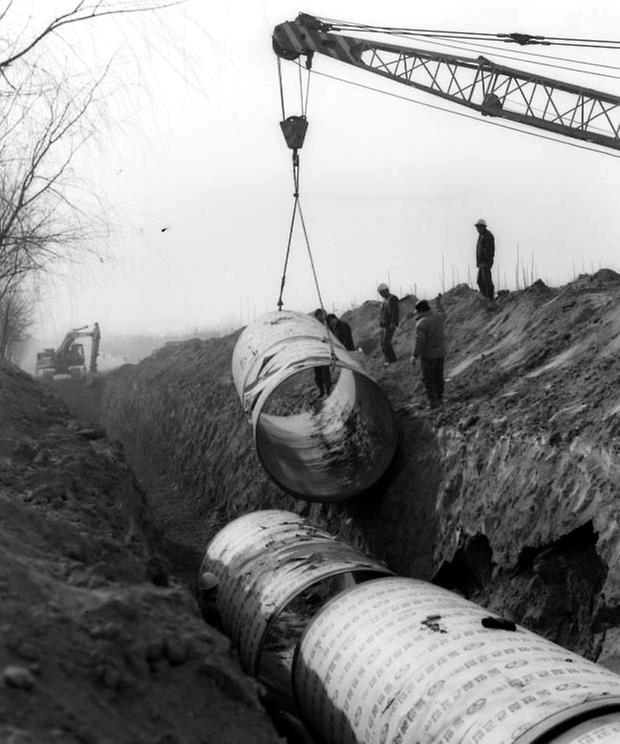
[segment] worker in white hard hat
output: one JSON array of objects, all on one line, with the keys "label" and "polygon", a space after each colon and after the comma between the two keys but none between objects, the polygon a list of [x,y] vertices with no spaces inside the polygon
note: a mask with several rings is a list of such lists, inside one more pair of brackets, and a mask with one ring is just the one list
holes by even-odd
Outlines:
[{"label": "worker in white hard hat", "polygon": [[380,338],[381,348],[384,355],[384,366],[386,366],[398,360],[397,359],[392,343],[392,338],[399,321],[399,307],[398,298],[394,295],[390,293],[388,285],[384,283],[380,283],[377,288],[378,294],[382,297],[383,301],[381,307],[379,324],[381,333]]},{"label": "worker in white hard hat", "polygon": [[494,300],[494,288],[491,271],[494,261],[495,243],[493,234],[488,230],[486,221],[480,217],[475,224],[476,229],[478,233],[478,238],[476,247],[477,283],[481,294],[486,298],[492,301]]}]

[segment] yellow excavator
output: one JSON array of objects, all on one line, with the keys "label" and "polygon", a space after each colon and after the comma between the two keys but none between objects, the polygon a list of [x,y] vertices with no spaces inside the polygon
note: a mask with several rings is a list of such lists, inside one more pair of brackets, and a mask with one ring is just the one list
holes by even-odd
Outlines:
[{"label": "yellow excavator", "polygon": [[91,337],[89,366],[88,371],[93,373],[97,372],[97,361],[101,336],[99,325],[96,321],[91,330],[88,325],[70,330],[66,335],[57,349],[49,348],[37,353],[35,376],[40,377],[52,377],[57,374],[69,374],[73,377],[81,378],[87,374],[85,350],[83,343],[76,343],[77,339]]}]

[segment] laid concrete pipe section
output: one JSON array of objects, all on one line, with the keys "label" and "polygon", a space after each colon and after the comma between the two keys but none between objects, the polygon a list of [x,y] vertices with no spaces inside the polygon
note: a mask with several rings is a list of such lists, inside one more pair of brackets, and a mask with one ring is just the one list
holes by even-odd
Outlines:
[{"label": "laid concrete pipe section", "polygon": [[[347,499],[360,493],[376,482],[391,462],[397,443],[396,422],[391,406],[382,390],[366,371],[357,353],[350,353],[313,317],[300,312],[280,311],[263,315],[247,326],[240,336],[233,352],[232,369],[234,382],[245,411],[251,416],[255,444],[260,461],[271,478],[292,495],[310,501],[334,502]],[[312,381],[312,370],[331,364],[332,375],[337,378],[330,395],[318,407],[303,392],[302,381]]]},{"label": "laid concrete pipe section", "polygon": [[279,510],[266,510],[242,516],[220,531],[208,545],[201,567],[199,582],[212,589],[221,623],[238,649],[245,670],[261,680],[281,707],[300,719],[317,744],[615,744],[620,741],[620,676],[569,651],[446,590],[423,581],[394,577],[384,565],[377,563],[295,514]]},{"label": "laid concrete pipe section", "polygon": [[216,576],[218,585],[215,601],[222,625],[239,652],[243,668],[264,682],[285,707],[292,708],[291,669],[294,648],[308,620],[323,602],[348,586],[393,573],[383,565],[366,557],[346,543],[325,532],[296,514],[280,510],[265,510],[245,515],[233,521],[219,532],[208,545],[201,565],[200,576]]},{"label": "laid concrete pipe section", "polygon": [[484,609],[452,593],[420,580],[393,577],[375,580],[350,589],[331,600],[311,621],[298,644],[293,665],[293,689],[300,717],[320,744],[579,744],[620,741],[620,677],[516,625],[501,620]]}]

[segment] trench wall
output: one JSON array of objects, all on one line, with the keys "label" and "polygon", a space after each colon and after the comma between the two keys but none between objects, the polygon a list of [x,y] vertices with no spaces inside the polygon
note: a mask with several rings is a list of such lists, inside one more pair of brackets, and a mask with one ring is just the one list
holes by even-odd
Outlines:
[{"label": "trench wall", "polygon": [[525,292],[503,297],[495,308],[487,308],[476,293],[461,285],[444,296],[448,328],[460,329],[451,335],[445,411],[431,416],[424,409],[423,392],[407,357],[413,333],[413,297],[401,300],[402,322],[395,339],[400,361],[384,372],[375,342],[377,303],[368,303],[345,317],[352,325],[355,341],[370,353],[368,365],[394,405],[399,425],[399,445],[394,461],[379,483],[354,501],[343,505],[309,504],[291,499],[268,480],[254,454],[251,433],[232,384],[230,361],[236,336],[168,346],[137,365],[123,368],[108,378],[103,404],[104,422],[110,436],[119,440],[149,491],[156,520],[165,530],[177,564],[191,576],[209,539],[228,521],[250,510],[274,507],[303,513],[383,561],[400,575],[431,580],[486,605],[560,644],[620,671],[619,541],[618,536],[620,403],[609,393],[620,372],[617,355],[609,355],[620,335],[620,285],[613,276],[608,283],[581,282],[558,291],[538,285]]}]

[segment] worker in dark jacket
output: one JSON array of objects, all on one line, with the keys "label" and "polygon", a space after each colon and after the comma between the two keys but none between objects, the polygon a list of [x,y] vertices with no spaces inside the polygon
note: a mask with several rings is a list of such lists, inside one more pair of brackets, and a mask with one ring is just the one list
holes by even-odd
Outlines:
[{"label": "worker in dark jacket", "polygon": [[378,285],[377,290],[383,300],[380,312],[381,346],[385,359],[384,366],[386,366],[398,360],[397,359],[392,343],[392,338],[399,321],[399,309],[398,298],[389,291],[387,284],[382,283]]},{"label": "worker in dark jacket", "polygon": [[494,288],[491,271],[494,260],[495,247],[494,236],[487,228],[487,222],[483,219],[479,219],[475,224],[478,234],[478,239],[476,248],[477,282],[481,294],[486,298],[493,301],[494,297]]},{"label": "worker in dark jacket", "polygon": [[[329,365],[314,366],[314,374],[315,380],[319,393],[319,398],[330,395],[332,385]],[[322,325],[326,326],[326,312],[321,308],[317,308],[314,312],[314,316]]]},{"label": "worker in dark jacket", "polygon": [[331,313],[327,315],[327,323],[331,331],[345,348],[350,351],[355,350],[351,328],[348,323],[340,319],[335,314]]},{"label": "worker in dark jacket", "polygon": [[441,405],[443,399],[444,383],[444,362],[446,351],[446,347],[444,327],[444,311],[440,294],[437,298],[437,312],[432,311],[428,301],[424,300],[419,301],[415,306],[417,317],[415,343],[412,356],[412,362],[414,366],[418,358],[420,361],[422,377],[431,408],[435,408]]}]

